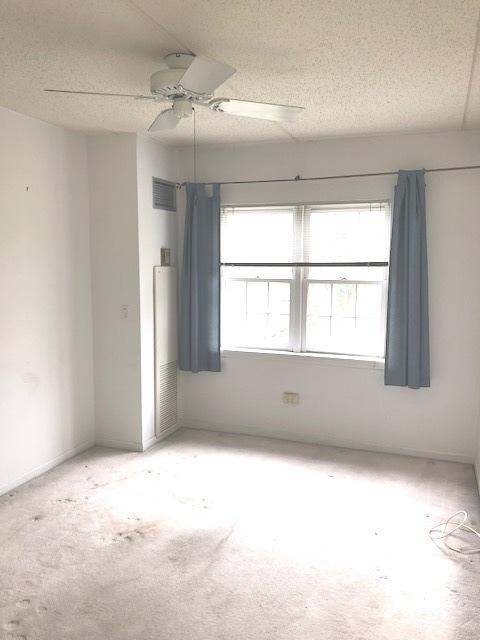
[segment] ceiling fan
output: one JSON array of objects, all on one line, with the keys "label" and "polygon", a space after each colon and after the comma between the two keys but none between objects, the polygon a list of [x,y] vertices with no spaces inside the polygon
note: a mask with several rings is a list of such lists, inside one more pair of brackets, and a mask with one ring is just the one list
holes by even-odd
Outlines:
[{"label": "ceiling fan", "polygon": [[215,90],[235,73],[235,68],[202,56],[180,53],[174,53],[164,57],[164,67],[150,77],[150,87],[151,95],[141,95],[53,89],[44,89],[48,92],[75,94],[128,97],[139,100],[151,100],[157,102],[170,102],[171,106],[160,113],[148,128],[150,132],[172,129],[176,127],[181,119],[191,116],[196,105],[224,113],[281,122],[293,122],[303,109],[302,107],[214,97]]}]

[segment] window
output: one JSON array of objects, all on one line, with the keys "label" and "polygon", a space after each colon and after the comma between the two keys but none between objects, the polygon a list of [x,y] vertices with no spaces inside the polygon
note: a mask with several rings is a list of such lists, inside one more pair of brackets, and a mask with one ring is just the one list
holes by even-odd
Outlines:
[{"label": "window", "polygon": [[390,208],[387,202],[343,204],[245,207],[223,207],[221,216],[222,308],[222,348],[263,349],[375,357],[384,357],[386,304],[390,229]]}]

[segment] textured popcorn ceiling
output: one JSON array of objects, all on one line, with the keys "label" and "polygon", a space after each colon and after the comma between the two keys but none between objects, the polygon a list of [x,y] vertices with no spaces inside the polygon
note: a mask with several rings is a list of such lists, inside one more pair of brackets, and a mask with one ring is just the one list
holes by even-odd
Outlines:
[{"label": "textured popcorn ceiling", "polygon": [[[306,106],[297,124],[281,126],[273,123],[212,113],[201,108],[197,113],[197,131],[199,142],[257,141],[299,139],[407,131],[448,130],[480,127],[480,59],[478,36],[480,0],[294,0],[108,0],[0,0],[0,105],[53,123],[83,131],[143,132],[159,111],[158,105],[123,98],[45,94],[43,87],[133,93],[148,93],[149,78],[165,54],[176,51],[190,51],[212,57],[235,67],[238,72],[217,91],[217,95]],[[190,143],[194,122],[188,118],[174,131],[155,135],[158,139],[175,144]]]}]

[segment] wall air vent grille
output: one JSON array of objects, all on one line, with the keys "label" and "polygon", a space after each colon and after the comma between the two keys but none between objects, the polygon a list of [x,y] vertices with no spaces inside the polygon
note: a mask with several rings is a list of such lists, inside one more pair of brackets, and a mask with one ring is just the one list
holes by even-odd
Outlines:
[{"label": "wall air vent grille", "polygon": [[159,366],[157,370],[157,415],[156,436],[158,437],[164,432],[175,427],[177,423],[177,361],[164,364]]},{"label": "wall air vent grille", "polygon": [[176,211],[176,187],[174,183],[169,182],[153,177],[152,182],[153,208],[168,211]]}]

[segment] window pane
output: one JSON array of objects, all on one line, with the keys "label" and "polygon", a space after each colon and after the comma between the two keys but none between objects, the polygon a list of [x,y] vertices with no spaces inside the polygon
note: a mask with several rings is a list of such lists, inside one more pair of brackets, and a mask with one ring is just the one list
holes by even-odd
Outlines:
[{"label": "window pane", "polygon": [[222,348],[237,347],[276,349],[288,350],[290,346],[290,307],[291,283],[287,282],[255,281],[244,281],[223,279],[222,306]]},{"label": "window pane", "polygon": [[285,314],[277,315],[269,315],[269,322],[267,340],[270,347],[281,349],[282,348],[288,348],[289,342],[289,315]]},{"label": "window pane", "polygon": [[295,207],[266,207],[262,208],[246,207],[227,207],[222,209],[221,230],[221,262],[247,262],[251,263],[288,262],[293,261],[293,247],[294,219]]},{"label": "window pane", "polygon": [[239,281],[226,281],[225,284],[222,295],[222,299],[225,304],[224,309],[228,314],[235,315],[245,315],[246,311],[246,283]]},{"label": "window pane", "polygon": [[[384,325],[385,321],[382,309],[382,299],[384,288],[383,283],[349,283],[310,283],[308,287],[306,330],[306,350],[320,352],[383,357],[384,353]],[[322,304],[320,299],[326,299],[328,290],[332,291],[332,305]]]},{"label": "window pane", "polygon": [[308,257],[310,262],[327,262],[388,261],[388,255],[390,224],[389,210],[386,203],[375,203],[371,204],[359,203],[360,204],[314,206],[310,208],[310,219],[308,245]]},{"label": "window pane", "polygon": [[355,317],[356,297],[356,284],[333,284],[332,289],[332,316],[349,317]]},{"label": "window pane", "polygon": [[238,281],[224,281],[222,286],[221,305],[222,316],[221,323],[221,343],[234,345],[235,341],[239,344],[243,343],[244,339],[243,334],[245,330],[246,312],[246,283]]},{"label": "window pane", "polygon": [[362,348],[363,352],[368,355],[383,355],[384,351],[383,336],[383,332],[381,326],[381,318],[369,318],[367,319],[357,319],[356,323],[357,337],[357,344]]},{"label": "window pane", "polygon": [[285,283],[269,282],[269,312],[274,315],[286,314],[288,315],[290,311],[290,283]]},{"label": "window pane", "polygon": [[316,283],[311,283],[308,288],[307,311],[307,315],[320,316],[331,316],[331,307],[332,285],[330,284]]},{"label": "window pane", "polygon": [[268,318],[267,314],[247,314],[246,341],[247,339],[246,346],[259,347],[261,348],[261,345],[266,344],[267,338],[267,330]]},{"label": "window pane", "polygon": [[268,309],[268,282],[247,282],[247,314],[266,314]]},{"label": "window pane", "polygon": [[325,317],[307,316],[306,326],[307,334],[307,350],[322,352],[332,352],[331,343],[330,317]]},{"label": "window pane", "polygon": [[357,318],[377,318],[380,316],[382,307],[382,284],[357,284],[357,303],[356,314]]},{"label": "window pane", "polygon": [[355,318],[342,318],[332,317],[331,326],[332,347],[334,352],[355,353]]}]

